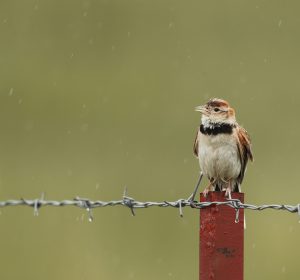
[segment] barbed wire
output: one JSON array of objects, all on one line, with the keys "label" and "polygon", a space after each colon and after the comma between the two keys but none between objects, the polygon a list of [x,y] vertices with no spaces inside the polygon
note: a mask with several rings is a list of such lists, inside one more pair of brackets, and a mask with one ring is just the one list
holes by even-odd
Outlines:
[{"label": "barbed wire", "polygon": [[195,209],[201,209],[212,206],[224,205],[235,209],[236,213],[235,218],[235,222],[239,222],[239,210],[244,209],[261,211],[266,209],[281,210],[287,211],[291,213],[298,213],[300,216],[300,203],[296,205],[273,204],[255,205],[243,203],[238,199],[228,199],[225,201],[214,201],[202,202],[191,200],[194,196],[187,199],[180,199],[173,201],[163,201],[159,202],[149,201],[144,202],[135,200],[134,198],[127,196],[127,190],[125,189],[122,200],[103,201],[99,200],[94,201],[86,198],[76,197],[71,200],[63,200],[59,201],[53,200],[44,200],[44,193],[40,198],[34,199],[25,199],[0,201],[0,208],[12,206],[26,206],[33,207],[34,211],[34,216],[38,216],[40,207],[51,206],[58,207],[73,206],[86,209],[88,213],[88,220],[93,222],[94,218],[92,209],[96,208],[112,206],[124,206],[130,209],[132,215],[135,216],[135,209],[155,207],[171,207],[179,209],[180,216],[183,217],[183,207],[189,207]]}]

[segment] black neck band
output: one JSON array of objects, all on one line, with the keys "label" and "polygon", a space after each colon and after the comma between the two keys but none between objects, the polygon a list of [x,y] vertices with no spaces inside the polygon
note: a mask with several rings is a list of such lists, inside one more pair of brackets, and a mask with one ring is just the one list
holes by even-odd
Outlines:
[{"label": "black neck band", "polygon": [[209,127],[204,127],[203,123],[202,125],[201,123],[200,128],[201,133],[205,134],[206,135],[210,135],[227,134],[231,134],[235,125],[234,125],[223,123],[219,124],[214,124],[213,126]]}]

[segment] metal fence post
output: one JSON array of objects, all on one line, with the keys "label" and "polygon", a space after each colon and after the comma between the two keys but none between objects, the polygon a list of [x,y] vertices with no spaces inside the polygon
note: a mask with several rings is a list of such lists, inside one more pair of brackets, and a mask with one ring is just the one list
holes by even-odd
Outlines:
[{"label": "metal fence post", "polygon": [[[240,208],[238,215],[239,221],[236,221],[236,210],[228,205],[214,205],[200,209],[200,235],[199,280],[243,280],[244,248],[244,210]],[[226,201],[225,192],[209,192],[206,198],[200,193],[200,202],[217,201]],[[232,199],[239,199],[243,204],[244,200],[244,193],[232,193]]]}]

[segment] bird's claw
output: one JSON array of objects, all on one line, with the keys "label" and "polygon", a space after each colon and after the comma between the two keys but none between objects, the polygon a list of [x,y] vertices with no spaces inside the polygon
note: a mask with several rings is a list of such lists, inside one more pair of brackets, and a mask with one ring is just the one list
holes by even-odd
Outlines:
[{"label": "bird's claw", "polygon": [[206,197],[207,197],[208,194],[210,190],[210,188],[205,188],[203,191],[203,196]]},{"label": "bird's claw", "polygon": [[229,187],[227,187],[225,191],[225,197],[229,197],[227,198],[232,199],[231,194],[231,188]]}]

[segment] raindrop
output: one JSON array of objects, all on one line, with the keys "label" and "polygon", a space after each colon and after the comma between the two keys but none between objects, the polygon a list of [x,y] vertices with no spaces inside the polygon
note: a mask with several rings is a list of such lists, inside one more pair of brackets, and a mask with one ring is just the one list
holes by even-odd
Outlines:
[{"label": "raindrop", "polygon": [[13,94],[14,89],[12,88],[10,88],[9,92],[9,96],[12,96]]},{"label": "raindrop", "polygon": [[130,280],[131,279],[135,278],[135,273],[134,272],[130,272],[129,275]]},{"label": "raindrop", "polygon": [[86,123],[84,124],[82,124],[80,128],[80,129],[82,132],[86,132],[88,129],[88,124]]},{"label": "raindrop", "polygon": [[163,259],[161,258],[159,258],[155,261],[159,264],[162,264],[163,263]]},{"label": "raindrop", "polygon": [[32,131],[34,127],[34,122],[31,120],[29,120],[25,122],[24,126],[24,130],[27,131]]},{"label": "raindrop", "polygon": [[93,217],[91,209],[88,207],[87,206],[86,210],[88,213],[88,220],[89,222],[93,222]]},{"label": "raindrop", "polygon": [[241,78],[240,76],[240,83],[244,84],[244,83],[248,82],[247,81],[246,77],[242,76]]},{"label": "raindrop", "polygon": [[67,176],[72,176],[73,172],[72,169],[69,168],[67,171]]}]

